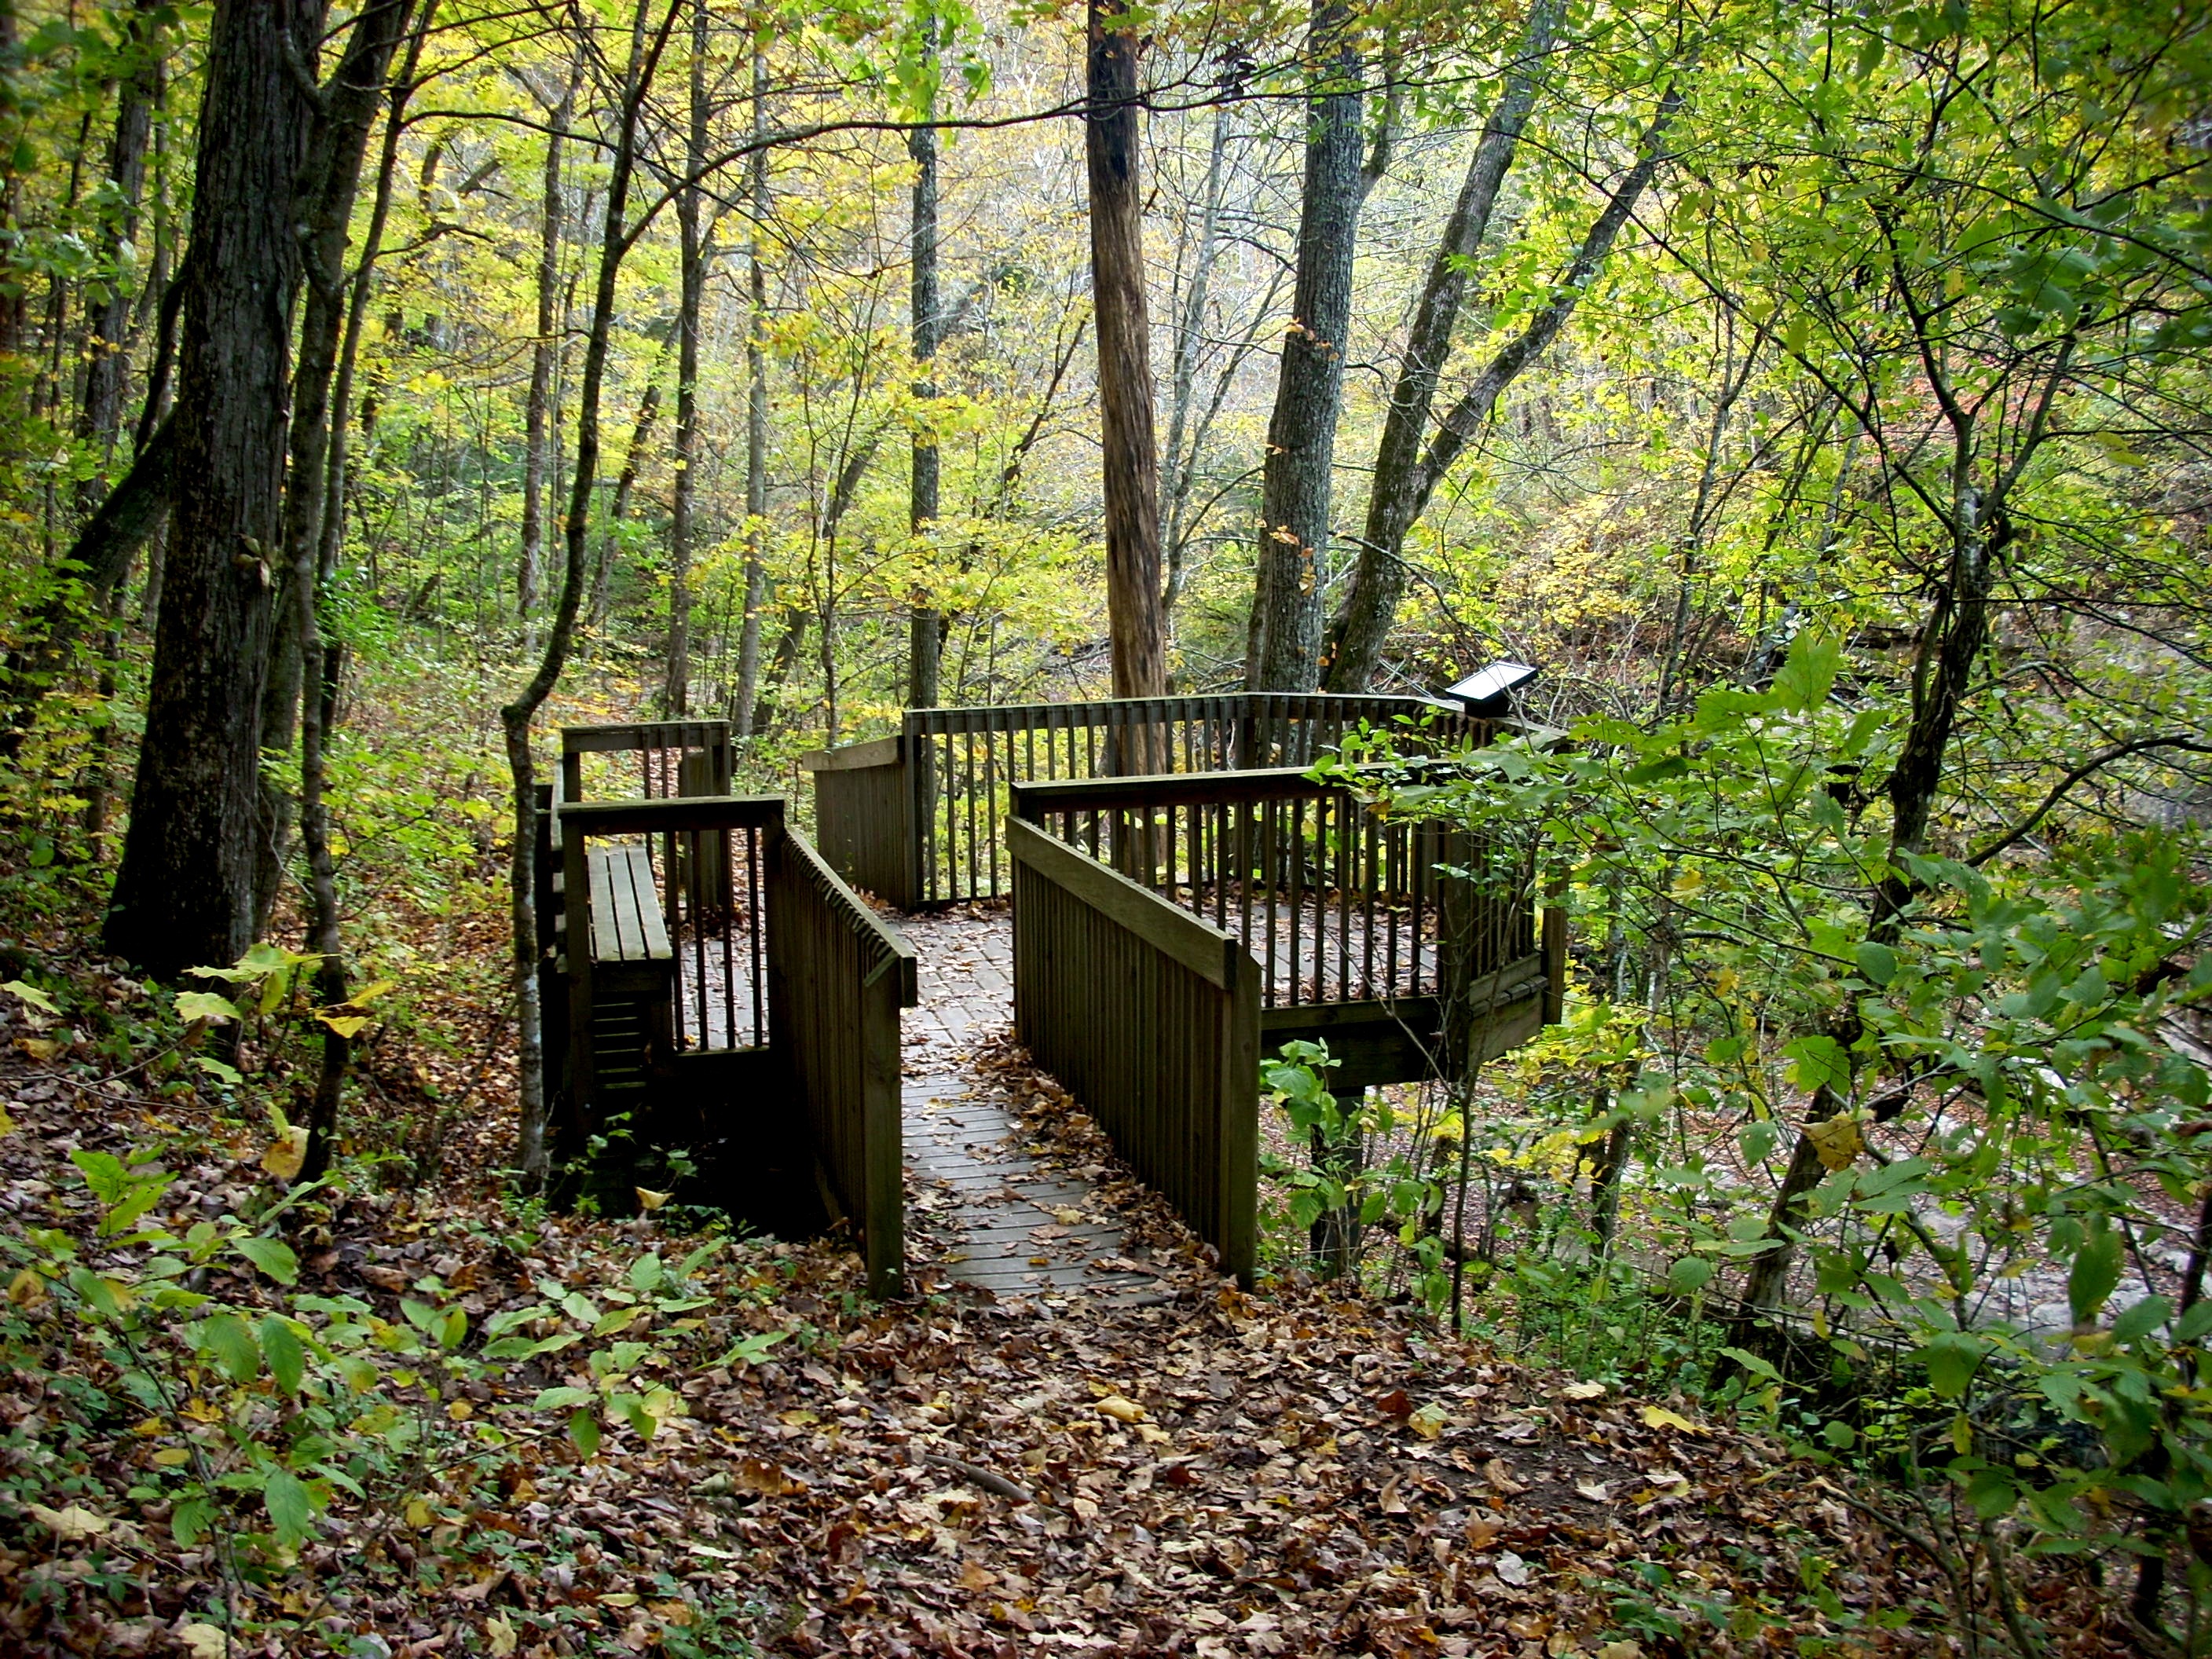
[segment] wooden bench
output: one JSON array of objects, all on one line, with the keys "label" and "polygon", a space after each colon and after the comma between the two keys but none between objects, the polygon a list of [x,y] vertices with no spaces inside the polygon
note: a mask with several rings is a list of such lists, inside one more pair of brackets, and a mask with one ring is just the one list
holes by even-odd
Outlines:
[{"label": "wooden bench", "polygon": [[640,967],[649,975],[672,971],[673,953],[661,912],[660,898],[647,847],[631,842],[593,847],[588,851],[588,886],[592,911],[592,953],[595,969]]}]

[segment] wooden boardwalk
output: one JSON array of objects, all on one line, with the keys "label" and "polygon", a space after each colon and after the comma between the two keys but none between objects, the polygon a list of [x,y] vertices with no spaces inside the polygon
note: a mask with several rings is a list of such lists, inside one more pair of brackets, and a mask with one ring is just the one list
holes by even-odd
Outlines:
[{"label": "wooden boardwalk", "polygon": [[1076,1297],[1127,1304],[1170,1298],[1180,1285],[1129,1234],[1097,1182],[1098,1169],[1054,1153],[1018,1114],[1016,1090],[1024,1073],[990,1063],[991,1053],[1009,1029],[1012,1004],[1012,922],[1006,910],[968,908],[957,912],[902,915],[897,922],[917,951],[920,1002],[904,1018],[903,1130],[911,1267],[988,1291],[1004,1301],[1048,1305]]}]

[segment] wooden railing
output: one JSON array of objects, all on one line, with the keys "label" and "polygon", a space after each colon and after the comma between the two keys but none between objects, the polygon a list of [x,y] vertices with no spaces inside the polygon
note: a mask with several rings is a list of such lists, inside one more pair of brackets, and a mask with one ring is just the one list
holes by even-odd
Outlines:
[{"label": "wooden railing", "polygon": [[559,858],[560,881],[539,880],[541,926],[558,910],[549,984],[560,998],[558,1084],[570,1133],[581,1139],[617,1109],[651,1109],[652,1130],[743,1158],[748,1143],[806,1141],[828,1205],[854,1227],[874,1294],[896,1294],[902,1281],[900,1108],[900,1011],[916,1000],[912,950],[834,874],[803,835],[787,823],[781,797],[722,795],[558,802],[543,850]]},{"label": "wooden railing", "polygon": [[1024,823],[1008,822],[1005,836],[1013,884],[1015,1031],[1039,1063],[1083,1102],[1140,1177],[1174,1205],[1195,1231],[1219,1251],[1224,1267],[1249,1285],[1255,1265],[1259,982],[1254,963],[1236,938]]},{"label": "wooden railing", "polygon": [[1310,694],[1224,694],[1210,696],[906,711],[898,738],[809,754],[802,762],[816,777],[817,829],[825,854],[849,880],[901,908],[999,896],[1006,890],[999,832],[1014,784],[1035,781],[1307,766],[1364,722],[1390,730],[1399,748],[1431,750],[1486,741],[1490,726],[1439,703],[1416,697]]},{"label": "wooden railing", "polygon": [[773,841],[769,860],[771,1046],[785,1058],[807,1114],[816,1155],[839,1209],[860,1235],[872,1295],[896,1295],[902,1286],[902,1193],[900,1012],[917,1001],[915,960],[910,945],[875,915],[799,834],[787,832]]},{"label": "wooden railing", "polygon": [[[733,775],[729,724],[724,720],[678,720],[562,727],[562,799],[573,801],[592,798],[610,798],[727,795]],[[612,760],[611,776],[588,777],[586,756],[605,756]]]},{"label": "wooden railing", "polygon": [[1556,991],[1564,975],[1564,932],[1550,924],[1540,944],[1530,861],[1445,822],[1393,815],[1341,781],[1318,781],[1296,768],[1018,784],[1012,790],[1017,817],[1235,939],[1255,959],[1263,1039],[1270,1050],[1293,1038],[1328,1041],[1342,1084],[1382,1084],[1455,1073],[1525,1040],[1557,1012]]}]

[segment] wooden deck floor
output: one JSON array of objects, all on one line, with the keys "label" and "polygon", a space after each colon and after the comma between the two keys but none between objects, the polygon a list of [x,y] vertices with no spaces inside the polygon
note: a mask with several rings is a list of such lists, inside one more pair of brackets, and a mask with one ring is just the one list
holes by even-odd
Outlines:
[{"label": "wooden deck floor", "polygon": [[1097,1171],[1045,1146],[1015,1110],[1020,1073],[991,1065],[989,1052],[1012,1020],[1012,918],[1002,910],[901,916],[898,921],[916,949],[921,1001],[905,1018],[904,1133],[910,1251],[919,1266],[930,1258],[945,1276],[1012,1302],[1051,1304],[1076,1297],[1130,1304],[1172,1297],[1182,1276],[1135,1242],[1095,1177]]}]

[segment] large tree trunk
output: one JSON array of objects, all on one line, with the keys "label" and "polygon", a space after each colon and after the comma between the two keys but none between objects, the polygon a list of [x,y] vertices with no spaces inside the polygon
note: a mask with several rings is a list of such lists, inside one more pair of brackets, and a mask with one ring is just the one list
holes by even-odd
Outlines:
[{"label": "large tree trunk", "polygon": [[763,556],[768,504],[767,465],[769,411],[764,340],[767,311],[765,268],[761,255],[760,228],[767,222],[769,207],[765,107],[768,78],[764,55],[756,51],[752,64],[753,149],[747,162],[752,228],[748,260],[746,483],[747,526],[736,686],[731,699],[731,714],[738,737],[753,736],[758,714],[761,618],[766,585]]},{"label": "large tree trunk", "polygon": [[1109,30],[1106,21],[1118,15],[1109,0],[1089,0],[1085,130],[1093,293],[1102,416],[1108,599],[1114,695],[1118,697],[1156,697],[1166,690],[1165,633],[1162,609],[1158,474],[1142,229],[1137,69],[1142,43],[1135,34]]},{"label": "large tree trunk", "polygon": [[301,264],[299,176],[314,112],[299,67],[315,60],[323,17],[316,0],[219,0],[211,21],[200,121],[191,254],[185,273],[173,467],[194,486],[177,493],[131,821],[105,933],[110,951],[170,980],[193,965],[234,963],[251,942],[261,704],[271,624],[271,559],[279,549],[292,304]]},{"label": "large tree trunk", "polygon": [[[122,249],[136,241],[155,104],[160,95],[161,70],[160,8],[148,0],[138,1],[118,19],[131,69],[117,88],[117,112],[107,161],[107,177],[119,199],[119,209],[103,234],[103,264],[110,271],[106,299],[90,308],[84,388],[77,432],[80,438],[99,447],[103,469],[112,455],[121,428],[129,376],[128,335],[136,293],[121,277]],[[78,486],[78,507],[83,514],[94,510],[103,492],[98,477],[83,479]]]},{"label": "large tree trunk", "polygon": [[706,0],[693,0],[686,160],[687,182],[678,194],[679,251],[678,376],[674,443],[675,467],[671,521],[671,583],[664,706],[671,717],[682,718],[689,709],[691,592],[690,584],[698,447],[697,379],[699,372],[699,335],[705,273],[705,255],[701,220],[702,191],[697,182],[706,161],[709,118],[706,74],[709,42],[709,13]]},{"label": "large tree trunk", "polygon": [[1310,37],[1311,85],[1292,319],[1284,336],[1276,396],[1267,444],[1245,684],[1253,691],[1310,691],[1318,684],[1322,601],[1331,533],[1330,506],[1334,444],[1351,313],[1354,245],[1361,197],[1362,111],[1359,52],[1347,33],[1348,12],[1341,0],[1315,0]]},{"label": "large tree trunk", "polygon": [[563,133],[572,118],[576,83],[574,76],[549,116],[536,283],[536,331],[532,343],[532,374],[526,400],[525,479],[521,511],[521,548],[517,573],[517,610],[526,623],[538,605],[545,556],[544,499],[548,478],[551,428],[556,419],[552,405],[559,344],[556,333],[561,284],[560,251],[566,212],[563,189]]},{"label": "large tree trunk", "polygon": [[[912,191],[911,338],[918,374],[914,393],[921,408],[913,438],[909,500],[909,527],[918,550],[939,513],[940,475],[939,447],[927,404],[935,392],[929,368],[939,343],[940,327],[938,262],[939,216],[938,138],[933,128],[922,125],[909,134],[908,151],[917,167]],[[939,706],[943,620],[927,589],[916,591],[910,616],[907,703],[911,708]]]},{"label": "large tree trunk", "polygon": [[[313,578],[327,492],[326,466],[331,425],[330,398],[346,320],[345,251],[368,140],[385,96],[392,59],[410,26],[415,0],[374,0],[355,20],[343,56],[323,92],[324,108],[310,147],[302,190],[304,289],[292,392],[281,557],[274,562],[281,586]],[[289,752],[308,659],[313,624],[318,608],[280,598],[263,708],[261,744],[265,756]],[[253,923],[256,934],[264,932],[278,892],[289,836],[293,803],[277,779],[264,770],[261,786],[264,823],[258,842]]]}]

